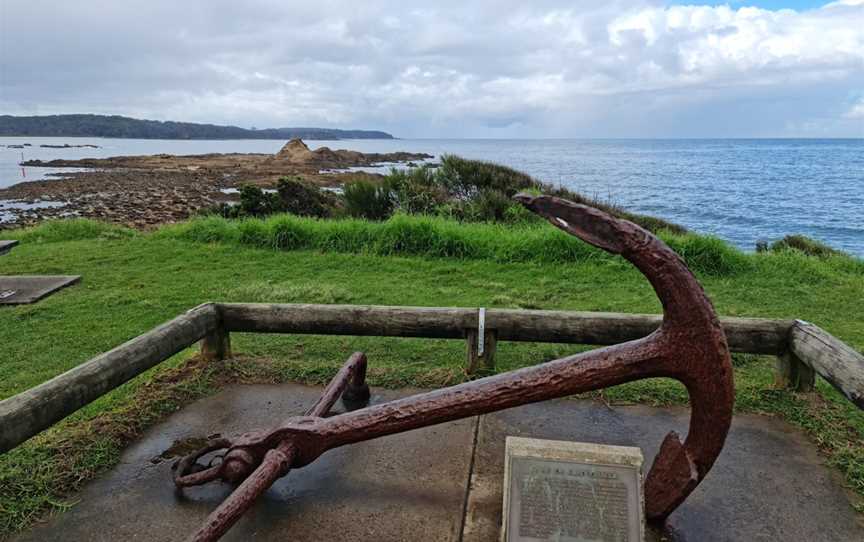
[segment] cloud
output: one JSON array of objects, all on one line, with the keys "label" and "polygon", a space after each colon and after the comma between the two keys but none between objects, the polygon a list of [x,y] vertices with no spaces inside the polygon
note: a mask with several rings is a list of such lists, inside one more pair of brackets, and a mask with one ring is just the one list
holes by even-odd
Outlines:
[{"label": "cloud", "polygon": [[656,0],[588,0],[575,4],[561,0],[409,3],[404,2],[321,0],[317,2],[204,0],[55,3],[38,0],[3,0],[0,4],[0,112],[23,114],[90,111],[147,117],[264,126],[305,125],[383,128],[405,136],[721,136],[808,135],[803,127],[816,124],[835,135],[864,135],[858,115],[849,112],[849,97],[864,88],[864,1],[841,0],[810,11],[766,10],[751,7],[662,5]]}]

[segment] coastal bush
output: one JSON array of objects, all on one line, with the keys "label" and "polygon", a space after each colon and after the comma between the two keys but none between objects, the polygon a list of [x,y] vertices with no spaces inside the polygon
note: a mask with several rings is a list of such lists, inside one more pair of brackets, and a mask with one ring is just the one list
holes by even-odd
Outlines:
[{"label": "coastal bush", "polygon": [[279,212],[286,212],[300,216],[306,216],[324,218],[332,216],[339,204],[338,200],[334,195],[324,192],[317,186],[304,182],[298,178],[282,177],[277,184],[277,191],[279,203]]},{"label": "coastal bush", "polygon": [[437,173],[439,180],[456,197],[462,199],[471,199],[482,191],[491,190],[501,193],[510,198],[520,191],[531,189],[543,190],[544,186],[527,174],[502,165],[484,161],[467,159],[453,155],[444,155]]},{"label": "coastal bush", "polygon": [[514,205],[513,200],[504,193],[496,189],[483,189],[476,194],[471,200],[467,207],[467,215],[472,221],[495,222],[504,222],[508,212]]},{"label": "coastal bush", "polygon": [[790,249],[799,251],[811,256],[824,257],[843,255],[846,254],[812,238],[800,234],[798,235],[787,235],[782,239],[771,244],[769,249],[773,252],[777,252]]},{"label": "coastal bush", "polygon": [[280,213],[289,213],[297,215],[324,218],[332,216],[339,205],[338,199],[334,196],[321,191],[318,187],[304,182],[298,178],[283,177],[278,180],[276,191],[266,191],[260,187],[253,185],[242,185],[239,190],[239,202],[235,204],[223,203],[213,207],[203,209],[199,214],[205,215],[216,215],[228,218],[264,217]]},{"label": "coastal bush", "polygon": [[376,183],[364,180],[358,180],[346,184],[344,190],[345,207],[348,215],[357,218],[365,218],[371,220],[384,220],[392,214],[394,208],[394,204],[392,191],[388,183]]},{"label": "coastal bush", "polygon": [[438,214],[441,207],[447,205],[451,199],[446,190],[437,179],[436,169],[428,166],[423,166],[402,170],[392,169],[383,184],[384,189],[389,191],[396,210],[410,214]]},{"label": "coastal bush", "polygon": [[264,217],[281,211],[281,207],[278,195],[274,193],[265,192],[259,187],[251,185],[244,185],[240,187],[240,203],[235,208],[241,216]]},{"label": "coastal bush", "polygon": [[495,163],[467,159],[452,155],[444,155],[438,169],[425,166],[403,170],[392,170],[378,189],[394,203],[394,209],[413,214],[434,214],[467,221],[488,221],[512,223],[541,221],[538,217],[526,211],[512,199],[515,194],[521,192],[552,195],[598,208],[615,216],[632,221],[653,232],[664,230],[679,234],[686,234],[686,228],[655,217],[645,216],[627,212],[611,204],[587,197],[567,189],[543,183],[520,171]]}]

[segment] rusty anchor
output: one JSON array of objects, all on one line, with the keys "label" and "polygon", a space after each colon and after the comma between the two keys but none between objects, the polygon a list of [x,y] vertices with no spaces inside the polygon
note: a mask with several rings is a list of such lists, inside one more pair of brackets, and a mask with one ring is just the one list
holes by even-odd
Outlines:
[{"label": "rusty anchor", "polygon": [[[346,403],[363,404],[370,395],[365,381],[366,359],[362,353],[353,354],[326,388],[320,400],[303,416],[290,418],[272,431],[245,434],[233,439],[217,439],[177,463],[173,481],[180,488],[221,480],[239,485],[188,540],[209,541],[218,540],[271,485],[291,469],[304,467],[329,449],[454,420],[647,378],[666,377],[681,381],[688,391],[692,412],[687,436],[683,443],[674,431],[666,436],[645,481],[645,511],[647,519],[661,522],[687,498],[709,471],[722,448],[731,423],[734,398],[733,375],[726,339],[710,300],[679,256],[655,236],[638,226],[591,207],[548,196],[517,195],[515,199],[557,227],[605,251],[623,256],[642,272],[653,287],[665,310],[661,327],[644,338],[390,402],[325,417],[340,395]],[[225,449],[221,463],[207,468],[196,463],[202,456]]]}]

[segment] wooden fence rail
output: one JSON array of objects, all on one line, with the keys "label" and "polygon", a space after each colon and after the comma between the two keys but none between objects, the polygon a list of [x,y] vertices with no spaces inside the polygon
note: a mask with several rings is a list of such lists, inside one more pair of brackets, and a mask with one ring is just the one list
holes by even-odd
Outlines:
[{"label": "wooden fence rail", "polygon": [[[286,304],[219,304],[224,327],[227,332],[283,333],[465,339],[468,330],[478,330],[479,308],[446,308],[338,305]],[[659,327],[662,317],[657,315],[537,310],[485,309],[485,330],[495,330],[498,340],[596,345],[611,345],[644,337]],[[777,355],[785,351],[788,333],[794,321],[744,318],[721,318],[731,351]]]},{"label": "wooden fence rail", "polygon": [[[215,361],[230,356],[230,333],[237,332],[340,335],[459,339],[467,341],[468,367],[469,372],[494,370],[494,358],[498,340],[597,345],[617,344],[647,336],[660,325],[662,318],[656,315],[531,310],[291,304],[203,304],[167,323],[40,385],[0,402],[0,453],[8,451],[94,400],[200,340],[201,356]],[[855,404],[864,410],[864,356],[817,327],[800,321],[744,318],[720,318],[732,352],[777,355],[780,360],[778,383],[805,391],[811,389],[815,373],[820,374]]]}]

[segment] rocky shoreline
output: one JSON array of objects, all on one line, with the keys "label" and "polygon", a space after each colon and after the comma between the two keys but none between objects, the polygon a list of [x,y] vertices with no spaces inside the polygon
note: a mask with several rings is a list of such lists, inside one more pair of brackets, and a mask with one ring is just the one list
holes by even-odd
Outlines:
[{"label": "rocky shoreline", "polygon": [[[322,187],[337,187],[353,179],[373,177],[377,174],[348,171],[353,167],[367,167],[385,163],[400,163],[421,162],[434,158],[429,154],[401,152],[383,154],[331,149],[325,147],[312,151],[299,139],[289,141],[277,154],[234,154],[123,156],[99,159],[28,161],[21,164],[28,167],[85,168],[89,170],[58,174],[50,179],[24,182],[0,190],[0,202],[13,201],[28,204],[27,208],[0,207],[0,214],[12,215],[13,221],[0,222],[0,229],[34,224],[46,219],[75,216],[103,220],[143,229],[184,220],[202,209],[237,198],[225,190],[248,184],[272,188],[281,176],[293,176]],[[40,202],[58,202],[64,205],[41,206]]]}]

